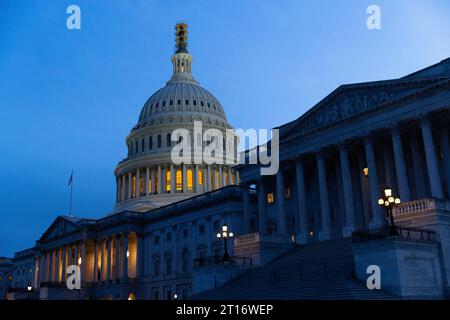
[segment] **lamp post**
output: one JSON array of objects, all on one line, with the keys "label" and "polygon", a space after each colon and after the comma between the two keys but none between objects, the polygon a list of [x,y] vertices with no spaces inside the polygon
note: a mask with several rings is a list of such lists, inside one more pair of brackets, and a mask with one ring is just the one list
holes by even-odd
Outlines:
[{"label": "lamp post", "polygon": [[393,215],[392,208],[400,204],[401,202],[400,198],[396,197],[394,197],[392,193],[392,189],[387,186],[383,189],[383,193],[382,197],[378,200],[378,204],[383,207],[385,208],[387,216],[389,217],[390,221],[390,233],[391,235],[395,235],[397,234],[397,230],[394,221]]},{"label": "lamp post", "polygon": [[227,246],[227,240],[228,238],[232,238],[234,236],[233,232],[229,232],[228,229],[228,227],[225,223],[222,227],[222,232],[217,233],[217,237],[218,239],[222,238],[224,242],[224,250],[223,261],[229,261],[229,258]]}]

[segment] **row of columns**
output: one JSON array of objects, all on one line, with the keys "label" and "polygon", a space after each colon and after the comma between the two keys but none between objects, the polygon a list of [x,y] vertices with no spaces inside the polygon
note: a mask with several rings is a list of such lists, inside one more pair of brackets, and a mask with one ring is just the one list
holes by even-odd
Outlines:
[{"label": "row of columns", "polygon": [[[116,201],[119,202],[143,195],[168,193],[166,190],[166,185],[165,172],[170,171],[170,193],[198,193],[212,191],[218,188],[238,183],[238,174],[229,166],[219,166],[216,168],[207,167],[207,168],[196,165],[190,168],[183,164],[179,169],[172,165],[168,166],[158,165],[154,167],[145,167],[144,170],[136,169],[134,173],[130,172],[121,175],[117,180]],[[176,191],[176,171],[182,170],[182,191]],[[188,171],[191,171],[193,185],[190,191],[188,187]],[[201,171],[202,179],[198,178]],[[142,187],[142,194],[140,191]]]},{"label": "row of columns", "polygon": [[66,272],[68,266],[73,265],[79,265],[81,270],[80,269],[82,276],[84,273],[84,265],[83,263],[85,258],[86,248],[85,242],[71,244],[61,247],[55,248],[42,252],[39,261],[39,282],[65,282],[67,277]]},{"label": "row of columns", "polygon": [[[372,217],[369,225],[369,229],[378,229],[386,225],[387,221],[382,208],[378,205],[377,200],[380,196],[380,188],[373,140],[371,136],[364,136],[364,149],[368,174],[370,194],[370,202]],[[346,143],[341,143],[338,147],[342,187],[344,199],[343,203],[346,223],[342,230],[344,237],[350,236],[356,228],[356,216],[349,158]],[[444,198],[436,151],[429,119],[425,117],[419,120],[423,143],[429,184],[432,197]],[[327,240],[333,238],[333,229],[331,221],[326,168],[324,154],[321,150],[315,153],[319,188],[320,206],[322,228],[319,233],[319,240]],[[390,131],[398,190],[402,202],[411,201],[411,196],[404,152],[400,132],[398,126],[393,126]],[[301,244],[307,242],[309,229],[306,204],[304,168],[301,158],[297,158],[295,162],[297,201],[297,214],[295,218],[296,231],[298,240]],[[276,176],[277,228],[278,235],[287,236],[287,223],[284,199],[284,176],[281,167]],[[262,233],[267,233],[267,220],[266,193],[264,183],[261,178],[258,184],[258,195],[259,229]],[[450,159],[450,147],[447,127],[443,126],[440,132],[442,149],[444,154],[444,159]],[[450,161],[446,161],[444,166],[447,184],[450,191]],[[244,190],[244,215],[249,213],[245,211],[247,201]]]}]

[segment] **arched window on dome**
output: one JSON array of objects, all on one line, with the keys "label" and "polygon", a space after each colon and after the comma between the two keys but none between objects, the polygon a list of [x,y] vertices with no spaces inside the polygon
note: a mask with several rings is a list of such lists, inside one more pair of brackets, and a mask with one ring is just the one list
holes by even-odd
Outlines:
[{"label": "arched window on dome", "polygon": [[207,102],[207,107],[210,108],[210,104],[211,103]]},{"label": "arched window on dome", "polygon": [[171,135],[169,132],[166,137],[166,139],[167,141],[166,140],[167,147],[171,147]]},{"label": "arched window on dome", "polygon": [[165,178],[165,186],[166,192],[170,192],[171,188],[171,174],[170,169],[166,169]]},{"label": "arched window on dome", "polygon": [[173,104],[173,100],[170,100],[169,105],[172,106]]},{"label": "arched window on dome", "polygon": [[158,135],[157,138],[157,147],[160,148],[162,147],[162,140],[161,135]]},{"label": "arched window on dome", "polygon": [[162,106],[164,107],[166,103],[166,101],[163,101]]},{"label": "arched window on dome", "polygon": [[138,146],[138,140],[136,140],[135,143],[135,153],[137,154],[139,149]]},{"label": "arched window on dome", "polygon": [[152,136],[149,136],[149,150],[152,150],[153,146],[153,141]]},{"label": "arched window on dome", "polygon": [[190,169],[188,169],[187,172],[187,190],[189,191],[193,191],[193,171]]},{"label": "arched window on dome", "polygon": [[176,172],[176,191],[182,191],[183,183],[182,174],[182,170],[178,169]]},{"label": "arched window on dome", "polygon": [[145,150],[145,138],[142,138],[141,147],[141,152],[144,152]]},{"label": "arched window on dome", "polygon": [[203,107],[204,106],[204,102],[202,101],[200,101],[200,105]]},{"label": "arched window on dome", "polygon": [[196,106],[197,104],[196,100],[194,98],[193,103],[193,105]]},{"label": "arched window on dome", "polygon": [[185,101],[186,106],[187,105],[189,105],[189,100],[187,98]]}]

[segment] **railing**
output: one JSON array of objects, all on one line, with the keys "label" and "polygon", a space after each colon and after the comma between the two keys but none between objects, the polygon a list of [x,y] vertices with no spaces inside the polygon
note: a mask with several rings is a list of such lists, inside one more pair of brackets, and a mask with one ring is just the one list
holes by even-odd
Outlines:
[{"label": "railing", "polygon": [[393,208],[393,213],[394,217],[399,217],[412,214],[423,212],[429,210],[441,210],[450,211],[450,202],[445,200],[438,199],[432,198],[426,198],[424,199],[416,200],[402,203],[396,207]]},{"label": "railing", "polygon": [[209,266],[226,265],[247,266],[251,266],[252,264],[252,258],[250,257],[231,256],[228,260],[224,260],[222,256],[212,256],[208,257],[202,257],[194,259],[194,268],[199,268]]},{"label": "railing", "polygon": [[253,232],[255,233],[246,234],[238,236],[236,236],[234,240],[235,244],[235,245],[239,245],[249,243],[257,242],[261,241],[278,242],[283,243],[292,242],[292,240],[288,237],[281,236],[277,235],[272,235],[262,234],[258,232]]},{"label": "railing", "polygon": [[435,232],[431,230],[426,230],[414,228],[399,227],[395,227],[395,229],[388,228],[384,228],[377,231],[368,232],[362,231],[354,232],[352,235],[352,242],[365,242],[375,240],[385,239],[391,237],[398,238],[404,240],[412,240],[417,241],[430,242],[434,243],[438,242],[437,237]]}]

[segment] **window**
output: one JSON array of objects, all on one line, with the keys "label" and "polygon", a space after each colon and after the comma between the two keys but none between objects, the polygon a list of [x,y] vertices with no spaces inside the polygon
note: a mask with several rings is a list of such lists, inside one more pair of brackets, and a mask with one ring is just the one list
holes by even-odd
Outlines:
[{"label": "window", "polygon": [[142,194],[143,192],[143,179],[141,176],[139,179],[139,194]]},{"label": "window", "polygon": [[172,191],[170,190],[171,188],[171,174],[170,169],[167,169],[166,172],[166,176],[165,174],[166,178],[165,180],[166,184],[166,191],[168,192]]},{"label": "window", "polygon": [[187,189],[188,191],[192,191],[193,189],[193,173],[191,169],[188,169],[187,172]]},{"label": "window", "polygon": [[157,138],[157,147],[160,148],[161,148],[162,142],[162,140],[161,135],[158,135]]},{"label": "window", "polygon": [[267,203],[270,204],[274,203],[274,194],[272,193],[268,193],[267,196]]},{"label": "window", "polygon": [[143,137],[142,139],[141,148],[141,152],[144,152],[145,150],[145,141]]},{"label": "window", "polygon": [[292,194],[291,193],[291,188],[289,187],[290,188],[286,188],[284,191],[284,197],[286,198],[290,198]]},{"label": "window", "polygon": [[211,103],[207,102],[207,107],[210,108],[210,104]]},{"label": "window", "polygon": [[172,106],[173,104],[173,100],[170,100],[169,105]]},{"label": "window", "polygon": [[221,187],[220,184],[221,180],[220,182],[220,173],[218,169],[216,170],[215,171],[215,178],[216,184],[215,188],[218,189]]},{"label": "window", "polygon": [[170,242],[172,239],[172,234],[171,233],[167,233],[166,236],[166,241]]},{"label": "window", "polygon": [[169,132],[166,136],[167,143],[166,141],[167,144],[167,147],[171,147],[171,135]]},{"label": "window", "polygon": [[185,248],[184,248],[182,252],[182,272],[189,272],[190,270],[191,262],[190,258],[190,254],[189,249]]},{"label": "window", "polygon": [[154,243],[155,245],[159,244],[160,237],[159,236],[155,236],[154,239]]},{"label": "window", "polygon": [[159,255],[155,255],[153,259],[153,272],[155,277],[159,277],[160,273],[160,259]]},{"label": "window", "polygon": [[205,232],[205,225],[204,224],[200,224],[199,227],[199,232],[200,234],[204,234]]},{"label": "window", "polygon": [[138,148],[138,140],[136,140],[135,143],[135,153],[137,154],[139,149]]},{"label": "window", "polygon": [[163,101],[162,106],[164,107],[166,103],[166,101]]},{"label": "window", "polygon": [[200,104],[203,108],[204,104],[203,101],[200,101]]},{"label": "window", "polygon": [[181,100],[179,99],[178,98],[177,105],[181,105]]},{"label": "window", "polygon": [[147,188],[146,192],[147,194],[151,194],[152,192],[152,182],[151,178],[149,178],[147,184]]},{"label": "window", "polygon": [[149,138],[149,150],[152,150],[153,144],[153,140],[151,135]]},{"label": "window", "polygon": [[178,169],[176,172],[176,191],[181,191],[182,189],[182,183],[183,185],[182,176],[182,170]]},{"label": "window", "polygon": [[197,104],[196,100],[193,100],[193,105],[196,106]]},{"label": "window", "polygon": [[132,197],[136,197],[136,176],[132,176]]},{"label": "window", "polygon": [[187,105],[189,105],[189,100],[187,98],[185,101],[186,106]]},{"label": "window", "polygon": [[198,183],[199,185],[203,185],[203,171],[201,168],[198,172]]},{"label": "window", "polygon": [[188,231],[189,230],[185,229],[183,231],[183,237],[186,239],[188,236]]},{"label": "window", "polygon": [[218,221],[214,221],[213,228],[214,226],[214,231],[220,231],[220,222]]},{"label": "window", "polygon": [[166,258],[166,275],[171,275],[172,273],[172,258],[173,257],[169,256],[167,257]]}]

